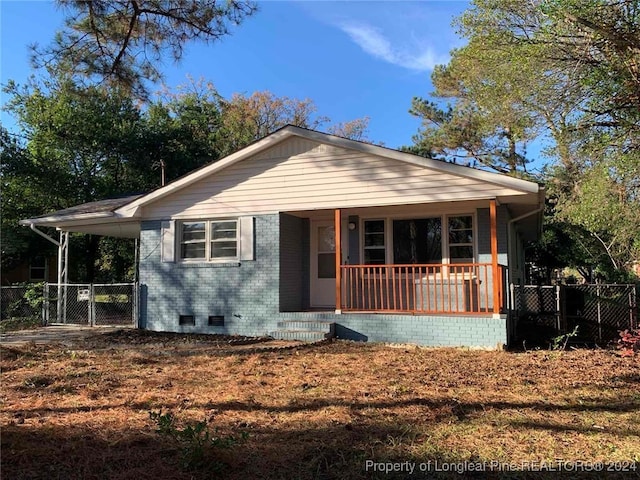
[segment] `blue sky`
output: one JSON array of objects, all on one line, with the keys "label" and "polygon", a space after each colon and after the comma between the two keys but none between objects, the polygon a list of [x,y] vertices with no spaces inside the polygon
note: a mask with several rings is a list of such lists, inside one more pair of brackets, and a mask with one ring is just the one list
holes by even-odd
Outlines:
[{"label": "blue sky", "polygon": [[[211,81],[223,96],[228,97],[237,92],[249,94],[259,90],[268,90],[279,96],[313,99],[320,114],[327,116],[335,123],[365,116],[370,117],[369,138],[392,148],[410,144],[420,122],[408,114],[412,96],[427,96],[432,90],[430,75],[434,64],[446,63],[451,49],[462,44],[451,25],[452,20],[469,6],[464,1],[380,2],[281,2],[259,2],[260,11],[234,30],[233,34],[214,44],[194,43],[189,45],[181,62],[177,66],[168,60],[162,66],[168,88],[187,83],[189,77]],[[30,67],[28,45],[33,43],[48,44],[62,24],[64,15],[50,1],[1,1],[1,69],[0,80],[4,85],[10,78],[22,84],[33,72]],[[12,121],[3,111],[2,123],[11,130],[16,129]]]}]

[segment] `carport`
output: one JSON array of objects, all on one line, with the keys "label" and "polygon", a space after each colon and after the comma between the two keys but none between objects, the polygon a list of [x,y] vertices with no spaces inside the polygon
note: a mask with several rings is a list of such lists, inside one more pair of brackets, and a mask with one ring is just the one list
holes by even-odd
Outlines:
[{"label": "carport", "polygon": [[[140,222],[130,218],[124,219],[115,213],[117,209],[139,198],[141,195],[128,196],[91,202],[56,211],[40,216],[19,221],[20,225],[27,226],[36,233],[56,245],[58,249],[57,262],[57,287],[56,323],[67,323],[67,309],[69,297],[68,293],[71,285],[79,289],[79,284],[70,284],[68,267],[69,253],[69,233],[75,232],[93,235],[108,236],[122,238],[131,238],[136,240],[136,264],[137,262],[137,244],[140,234]],[[58,240],[44,232],[40,228],[54,228],[58,233]],[[91,307],[88,311],[89,324],[91,322]],[[92,285],[86,295],[92,296]],[[78,291],[78,298],[85,293]]]}]

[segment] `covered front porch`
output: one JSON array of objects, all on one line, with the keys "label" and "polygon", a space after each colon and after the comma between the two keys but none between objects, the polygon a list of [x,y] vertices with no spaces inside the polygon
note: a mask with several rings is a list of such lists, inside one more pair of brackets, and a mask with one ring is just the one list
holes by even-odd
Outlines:
[{"label": "covered front porch", "polygon": [[280,228],[280,312],[324,311],[339,314],[355,313],[484,316],[498,315],[505,311],[504,292],[508,280],[507,255],[507,223],[506,208],[502,211],[499,225],[499,206],[495,200],[486,201],[454,202],[357,209],[338,209],[318,211],[281,213]]}]

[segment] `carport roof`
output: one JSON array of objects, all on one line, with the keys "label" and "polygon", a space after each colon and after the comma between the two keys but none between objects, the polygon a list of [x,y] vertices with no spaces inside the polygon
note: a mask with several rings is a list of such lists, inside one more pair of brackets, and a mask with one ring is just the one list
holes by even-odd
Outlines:
[{"label": "carport roof", "polygon": [[132,221],[116,215],[114,211],[140,198],[142,194],[126,196],[85,203],[39,216],[19,221],[20,225],[33,226],[52,227],[70,231],[75,231],[92,234],[134,238],[139,235],[139,220]]},{"label": "carport roof", "polygon": [[124,197],[113,198],[90,202],[82,204],[34,217],[23,221],[30,223],[37,220],[53,219],[55,218],[61,220],[71,217],[75,217],[80,214],[87,214],[107,212],[111,212],[143,196],[142,194],[138,194]]}]

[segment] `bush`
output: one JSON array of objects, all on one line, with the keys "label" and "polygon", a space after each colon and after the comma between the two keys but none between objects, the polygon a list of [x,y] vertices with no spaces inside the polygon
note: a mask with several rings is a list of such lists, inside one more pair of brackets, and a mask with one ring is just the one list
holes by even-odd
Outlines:
[{"label": "bush", "polygon": [[42,319],[39,317],[28,316],[30,317],[14,317],[4,320],[0,321],[0,333],[4,333],[10,331],[33,329],[42,326]]},{"label": "bush", "polygon": [[632,356],[640,352],[640,329],[630,329],[619,332],[621,338],[618,341],[618,348],[623,356]]},{"label": "bush", "polygon": [[[176,418],[171,412],[164,414],[160,411],[156,412],[149,412],[150,418],[157,426],[156,432],[171,438],[181,446],[182,468],[186,470],[193,470],[205,467],[219,469],[223,465],[214,458],[206,455],[216,448],[231,448],[238,440],[232,436],[218,436],[210,432],[207,419],[193,424],[187,424],[182,430],[176,426]],[[247,435],[245,431],[241,435],[242,440],[246,439]]]}]

